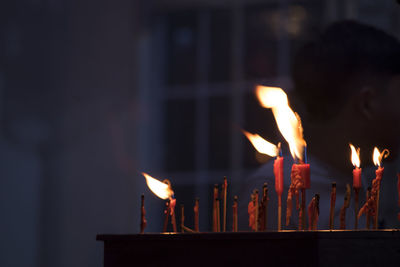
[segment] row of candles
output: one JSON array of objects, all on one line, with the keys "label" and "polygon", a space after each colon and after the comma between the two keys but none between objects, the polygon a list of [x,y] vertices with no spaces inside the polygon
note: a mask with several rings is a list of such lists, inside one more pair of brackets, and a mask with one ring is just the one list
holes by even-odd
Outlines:
[{"label": "row of candles", "polygon": [[[288,191],[286,217],[286,227],[291,219],[293,207],[293,197],[295,197],[299,218],[298,225],[299,230],[306,230],[306,189],[311,188],[310,171],[310,165],[306,163],[305,149],[306,143],[303,137],[303,130],[299,115],[290,108],[286,93],[281,88],[275,87],[257,86],[256,95],[261,105],[272,110],[277,126],[288,145],[294,161],[291,171],[291,183]],[[368,189],[366,203],[359,210],[359,194],[361,187],[360,149],[350,144],[351,160],[354,166],[353,173],[353,185],[356,216],[354,229],[358,229],[358,219],[366,213],[368,227],[372,217],[375,230],[377,228],[379,208],[379,199],[380,185],[384,169],[381,165],[382,159],[389,155],[389,151],[385,149],[381,152],[375,147],[373,153],[373,162],[377,166],[376,177],[372,182],[372,187]],[[277,231],[281,230],[283,182],[283,157],[281,151],[281,144],[275,145],[267,141],[258,135],[243,131],[246,136],[258,152],[275,158],[273,168],[275,179],[275,190],[278,198]],[[163,231],[167,231],[167,225],[170,218],[174,233],[177,231],[175,215],[176,200],[169,180],[160,181],[143,172],[148,186],[152,192],[162,199],[167,199],[165,211],[165,217]],[[257,191],[253,192],[248,208],[249,220],[249,226],[253,231],[266,230],[268,199],[268,187],[264,184],[261,202]],[[316,230],[319,213],[319,195],[315,194],[308,206],[309,230]],[[213,231],[218,233],[221,229],[220,214],[220,202],[218,184],[214,189],[212,218],[213,216]],[[197,198],[194,208],[194,230],[184,226],[184,209],[181,205],[181,230],[188,232],[199,232],[199,201]],[[347,185],[344,204],[340,211],[340,229],[346,229],[345,220],[346,210],[349,206],[351,190],[349,185]],[[226,231],[227,180],[225,176],[222,186],[222,201],[223,213],[222,231]],[[329,224],[329,228],[333,230],[334,213],[336,198],[336,183],[332,184]],[[232,230],[238,231],[237,218],[238,207],[236,195],[234,199]],[[143,233],[146,225],[144,206],[144,196],[142,195],[141,233]],[[399,207],[400,205],[400,174],[398,176]]]}]

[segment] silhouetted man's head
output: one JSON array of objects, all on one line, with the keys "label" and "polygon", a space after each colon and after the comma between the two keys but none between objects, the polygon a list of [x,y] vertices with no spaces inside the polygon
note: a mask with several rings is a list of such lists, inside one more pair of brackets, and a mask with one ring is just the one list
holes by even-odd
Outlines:
[{"label": "silhouetted man's head", "polygon": [[[294,87],[297,93],[304,104],[308,112],[309,121],[328,123],[335,120],[341,120],[347,129],[339,129],[353,132],[352,137],[378,145],[397,145],[400,135],[399,127],[400,121],[400,63],[400,44],[398,40],[382,31],[370,26],[351,21],[342,21],[331,25],[314,41],[304,46],[296,56],[292,68]],[[358,140],[348,140],[356,142]]]},{"label": "silhouetted man's head", "polygon": [[333,24],[316,40],[306,45],[298,52],[293,65],[293,77],[295,88],[310,114],[312,120],[324,120],[332,118],[349,98],[351,94],[366,86],[370,86],[383,91],[393,75],[400,74],[400,43],[393,37],[371,26],[364,25],[353,21],[344,21]]}]

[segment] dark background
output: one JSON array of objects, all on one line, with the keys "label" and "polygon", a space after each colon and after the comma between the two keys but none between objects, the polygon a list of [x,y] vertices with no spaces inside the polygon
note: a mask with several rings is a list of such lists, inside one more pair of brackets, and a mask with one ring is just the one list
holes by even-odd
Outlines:
[{"label": "dark background", "polygon": [[200,197],[201,230],[211,229],[209,216],[212,185],[221,182],[225,174],[230,179],[229,198],[238,192],[246,176],[268,159],[259,156],[239,132],[241,128],[258,133],[275,143],[278,139],[271,113],[260,108],[253,94],[254,85],[259,82],[286,88],[290,94],[290,63],[294,50],[334,20],[352,18],[374,25],[400,37],[400,10],[394,1],[349,0],[269,1],[137,0],[97,1],[91,0],[19,0],[0,2],[0,232],[0,266],[102,266],[102,244],[94,240],[97,233],[138,233],[140,194],[145,193],[148,224],[147,231],[156,232],[161,230],[163,201],[152,195],[139,172],[144,171],[159,179],[170,178],[179,204],[184,203],[187,208],[187,223],[192,225],[191,211],[195,196]]}]

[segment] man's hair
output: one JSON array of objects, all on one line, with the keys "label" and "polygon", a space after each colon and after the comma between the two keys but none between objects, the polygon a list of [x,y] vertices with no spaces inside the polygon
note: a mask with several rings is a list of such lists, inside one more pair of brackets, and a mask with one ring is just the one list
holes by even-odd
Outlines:
[{"label": "man's hair", "polygon": [[353,90],[359,89],[363,86],[378,86],[384,88],[390,77],[396,74],[400,74],[400,43],[395,38],[376,28],[353,21],[348,20],[335,23],[330,26],[314,41],[307,44],[297,53],[292,66],[294,89],[304,103],[311,119],[318,120],[332,118],[337,111],[345,104]]}]

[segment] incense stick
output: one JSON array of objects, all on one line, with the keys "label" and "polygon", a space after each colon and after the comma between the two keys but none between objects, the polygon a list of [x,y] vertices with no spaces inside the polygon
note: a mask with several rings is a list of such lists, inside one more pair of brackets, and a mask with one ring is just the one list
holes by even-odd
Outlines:
[{"label": "incense stick", "polygon": [[225,175],[223,185],[223,227],[222,231],[225,232],[226,232],[226,213],[227,197],[227,178]]},{"label": "incense stick", "polygon": [[238,230],[238,220],[237,216],[239,215],[237,215],[238,209],[238,205],[237,200],[238,202],[238,197],[236,196],[234,196],[234,202],[232,207],[233,213],[233,217],[232,230],[233,232],[237,232]]},{"label": "incense stick", "polygon": [[345,220],[346,214],[346,209],[349,207],[351,195],[351,189],[349,184],[346,184],[346,191],[344,199],[344,203],[341,209],[340,214],[340,229],[346,229],[346,224]]},{"label": "incense stick", "polygon": [[261,203],[261,207],[260,210],[261,212],[260,217],[261,215],[260,222],[260,230],[262,231],[266,231],[267,227],[267,223],[268,205],[268,184],[266,183],[264,183],[263,188],[263,195]]},{"label": "incense stick", "polygon": [[358,219],[359,203],[359,193],[360,189],[358,188],[354,188],[354,193],[355,193],[354,197],[355,205],[355,222],[354,229],[358,229]]},{"label": "incense stick", "polygon": [[301,190],[301,204],[300,211],[301,215],[299,219],[299,230],[305,230],[306,228],[306,208],[305,210],[306,202],[306,190],[307,189],[303,188]]},{"label": "incense stick", "polygon": [[213,198],[213,225],[212,223],[213,232],[217,232],[217,207],[216,200],[218,197],[218,185],[216,184],[214,185]]},{"label": "incense stick", "polygon": [[254,199],[255,211],[254,210],[255,216],[254,214],[255,220],[255,229],[256,233],[258,231],[259,221],[259,205],[258,200],[259,202],[258,190],[255,190],[254,193],[254,197],[255,195]]},{"label": "incense stick", "polygon": [[185,220],[184,213],[184,206],[185,205],[181,204],[181,222],[180,226],[181,228],[181,232],[184,233],[184,218]]},{"label": "incense stick", "polygon": [[165,216],[163,228],[163,232],[166,232],[167,231],[168,219],[169,219],[170,207],[169,202],[171,201],[167,200],[165,204],[165,211],[164,209]]},{"label": "incense stick", "polygon": [[380,185],[379,183],[378,188],[376,195],[376,208],[374,222],[374,229],[378,229],[378,222],[379,206],[380,190]]},{"label": "incense stick", "polygon": [[220,232],[220,228],[221,230],[220,225],[220,200],[218,197],[216,200],[216,219],[217,223],[216,228],[217,226],[216,232]]},{"label": "incense stick", "polygon": [[334,229],[334,214],[335,210],[336,194],[336,182],[333,182],[332,185],[331,197],[330,202],[330,210],[329,225],[329,229],[332,230]]},{"label": "incense stick", "polygon": [[[370,229],[370,222],[371,220],[370,213],[368,210],[366,213],[366,225],[367,229]],[[366,202],[368,201],[371,195],[371,192],[372,188],[370,187],[368,187],[366,195]]]},{"label": "incense stick", "polygon": [[144,199],[144,195],[142,193],[141,198],[141,218],[140,229],[140,233],[143,234],[147,223],[145,217]]},{"label": "incense stick", "polygon": [[199,232],[199,200],[197,197],[195,201],[194,212],[194,230],[198,232]]}]

